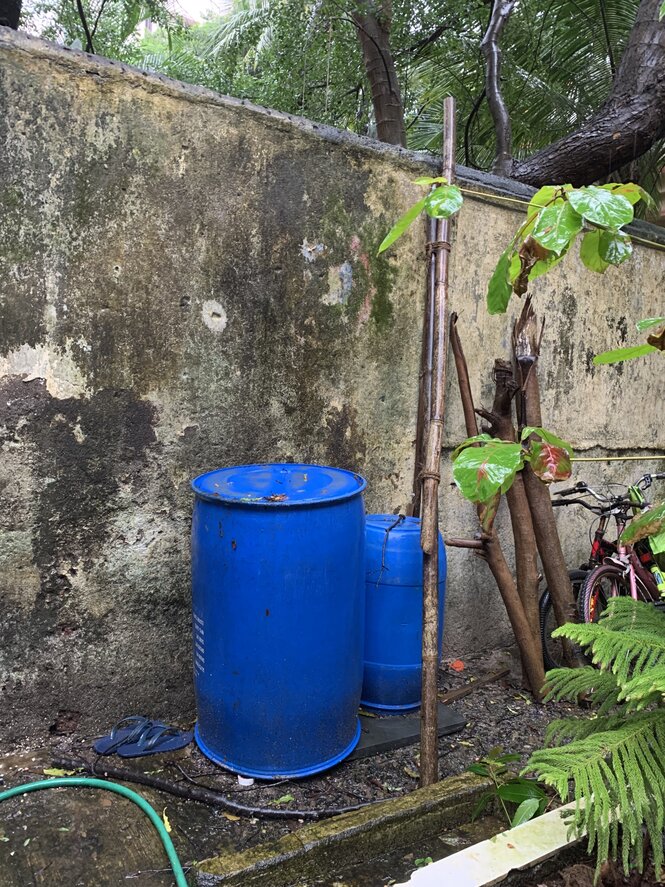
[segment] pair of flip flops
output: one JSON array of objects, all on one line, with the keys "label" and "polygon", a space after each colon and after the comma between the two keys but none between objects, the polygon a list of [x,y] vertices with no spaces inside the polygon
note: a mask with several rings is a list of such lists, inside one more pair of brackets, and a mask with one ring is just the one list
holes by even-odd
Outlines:
[{"label": "pair of flip flops", "polygon": [[97,740],[93,745],[95,752],[100,755],[119,754],[123,759],[173,751],[183,748],[193,740],[192,731],[183,731],[158,721],[154,721],[142,716],[129,716],[118,722],[108,735]]}]

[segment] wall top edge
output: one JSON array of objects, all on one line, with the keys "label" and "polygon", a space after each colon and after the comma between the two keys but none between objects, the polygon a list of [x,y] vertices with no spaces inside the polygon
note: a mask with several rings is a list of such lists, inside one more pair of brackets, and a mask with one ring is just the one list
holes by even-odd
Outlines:
[{"label": "wall top edge", "polygon": [[[428,152],[413,151],[384,143],[302,117],[288,114],[256,105],[246,100],[219,94],[207,88],[174,80],[158,73],[148,72],[124,63],[72,49],[20,32],[0,26],[0,51],[15,54],[23,53],[52,63],[68,70],[73,74],[91,74],[107,80],[122,80],[149,93],[157,93],[191,102],[207,104],[228,110],[238,111],[260,119],[267,125],[344,147],[354,153],[389,162],[407,171],[437,173],[440,169],[440,162],[436,156]],[[456,171],[459,184],[478,192],[471,198],[500,204],[506,210],[521,213],[522,209],[517,202],[512,206],[505,198],[518,200],[530,199],[536,189],[520,182],[457,164]],[[640,220],[626,227],[628,232],[665,247],[665,228]]]}]

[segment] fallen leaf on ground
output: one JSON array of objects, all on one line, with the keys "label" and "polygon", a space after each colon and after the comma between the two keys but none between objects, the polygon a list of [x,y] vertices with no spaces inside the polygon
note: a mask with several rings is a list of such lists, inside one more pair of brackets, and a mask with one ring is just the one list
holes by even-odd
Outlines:
[{"label": "fallen leaf on ground", "polygon": [[67,770],[59,768],[46,768],[42,771],[44,775],[54,777],[63,777],[72,775],[77,771],[73,770]]},{"label": "fallen leaf on ground", "polygon": [[294,798],[291,794],[287,794],[277,799],[268,802],[273,805],[285,804],[286,803],[293,802]]},{"label": "fallen leaf on ground", "polygon": [[222,814],[226,819],[233,822],[240,821],[241,817],[232,814],[227,812],[223,811]]},{"label": "fallen leaf on ground", "polygon": [[402,771],[410,778],[419,779],[419,773],[415,769],[405,766]]},{"label": "fallen leaf on ground", "polygon": [[166,806],[163,811],[162,818],[167,833],[172,833],[172,828],[169,819],[166,812]]}]

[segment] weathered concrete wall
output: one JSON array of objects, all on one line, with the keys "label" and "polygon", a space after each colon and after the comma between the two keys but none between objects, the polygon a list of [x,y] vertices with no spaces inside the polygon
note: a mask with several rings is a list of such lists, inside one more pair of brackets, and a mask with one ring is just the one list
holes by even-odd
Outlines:
[{"label": "weathered concrete wall", "polygon": [[[268,460],[318,461],[356,469],[368,477],[368,510],[392,511],[407,501],[411,480],[424,270],[424,227],[418,226],[387,257],[376,258],[377,243],[419,191],[410,182],[422,158],[65,50],[0,29],[0,444],[1,683],[0,739],[47,731],[62,711],[83,730],[96,730],[133,711],[176,720],[192,715],[188,539],[193,475],[220,465]],[[538,308],[548,315],[543,366],[546,422],[586,451],[648,452],[662,445],[660,409],[664,383],[647,362],[617,369],[593,370],[590,355],[628,336],[631,320],[660,311],[665,272],[662,253],[638,247],[631,266],[594,278],[572,258],[537,287]],[[450,284],[480,401],[491,399],[491,360],[506,353],[509,325],[505,318],[488,318],[482,303],[493,265],[517,223],[519,207],[469,195],[457,226]],[[507,643],[511,637],[494,584],[482,564],[463,551],[449,552],[447,649],[461,655]],[[443,529],[452,536],[475,530],[474,511],[443,483]],[[447,446],[465,436],[450,365]],[[586,547],[579,519],[568,533],[573,564]],[[466,180],[470,188],[516,194],[510,183]],[[633,475],[650,463],[608,469],[607,477]]]}]

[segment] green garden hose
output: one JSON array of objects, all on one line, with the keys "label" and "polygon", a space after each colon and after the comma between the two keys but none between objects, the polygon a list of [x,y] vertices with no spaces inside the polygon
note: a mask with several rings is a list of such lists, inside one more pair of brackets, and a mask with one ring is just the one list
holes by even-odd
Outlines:
[{"label": "green garden hose", "polygon": [[25,784],[0,792],[0,802],[30,792],[45,789],[61,787],[74,786],[104,789],[120,795],[132,801],[148,816],[159,835],[163,844],[176,880],[177,887],[188,887],[185,875],[171,839],[162,820],[148,802],[138,794],[122,785],[95,778],[73,777],[55,778]]}]

